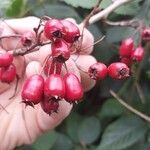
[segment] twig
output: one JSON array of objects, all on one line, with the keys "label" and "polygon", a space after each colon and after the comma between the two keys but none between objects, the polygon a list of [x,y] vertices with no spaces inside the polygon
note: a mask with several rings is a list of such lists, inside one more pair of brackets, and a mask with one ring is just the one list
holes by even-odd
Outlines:
[{"label": "twig", "polygon": [[103,22],[109,25],[114,26],[130,26],[134,28],[136,28],[140,26],[140,23],[139,22],[141,21],[137,20],[133,20],[119,21],[115,21],[115,22],[105,19],[104,18]]},{"label": "twig", "polygon": [[148,122],[150,122],[150,117],[146,115],[141,112],[140,112],[128,104],[117,95],[114,91],[110,90],[110,94],[115,98],[116,98],[116,100],[130,111],[135,114],[137,115]]},{"label": "twig", "polygon": [[107,8],[100,12],[92,16],[89,20],[89,24],[92,24],[102,19],[108,18],[106,17],[117,8],[122,5],[128,2],[133,1],[131,0],[118,0],[116,1],[109,6]]}]

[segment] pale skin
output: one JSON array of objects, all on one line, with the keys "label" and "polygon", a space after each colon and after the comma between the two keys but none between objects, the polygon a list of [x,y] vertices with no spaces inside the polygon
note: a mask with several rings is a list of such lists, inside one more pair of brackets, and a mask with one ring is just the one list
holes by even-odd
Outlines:
[{"label": "pale skin", "polygon": [[[54,113],[49,116],[41,109],[40,104],[36,105],[35,108],[29,107],[31,106],[25,108],[25,106],[22,102],[21,93],[22,86],[25,79],[31,75],[39,73],[41,70],[44,60],[49,53],[50,55],[50,45],[42,46],[39,51],[27,55],[23,57],[21,56],[15,58],[13,63],[17,66],[17,73],[20,78],[16,94],[14,98],[10,100],[8,99],[13,95],[14,91],[16,80],[12,83],[8,84],[0,82],[0,122],[1,120],[0,127],[0,150],[11,150],[18,146],[25,144],[29,144],[33,142],[40,135],[47,131],[47,130],[55,128],[58,125],[68,116],[72,108],[72,105],[63,100],[60,101],[60,105],[58,113]],[[96,62],[95,58],[90,55],[93,49],[93,45],[91,47],[82,51],[82,55],[80,55],[76,61],[74,61],[78,55],[76,54],[71,56],[71,57],[67,62],[67,67],[69,71],[77,75],[81,81],[85,91],[89,90],[95,85],[95,81],[91,80],[86,73],[78,69],[77,64],[82,70],[87,71],[90,65]],[[27,18],[7,20],[4,23],[3,20],[0,24],[0,36],[5,35],[9,35],[14,34],[14,31],[19,34],[22,34],[29,31],[33,31],[33,28],[38,26],[39,19],[35,17],[27,17]],[[21,47],[20,43],[18,44],[19,39],[13,38],[2,40],[0,50],[1,52],[14,50],[17,46],[17,48]],[[94,39],[91,33],[87,30],[85,30],[84,35],[83,41],[82,48],[88,47],[94,43]],[[79,26],[81,30],[82,30],[82,26]],[[65,68],[62,69],[65,70]]]}]

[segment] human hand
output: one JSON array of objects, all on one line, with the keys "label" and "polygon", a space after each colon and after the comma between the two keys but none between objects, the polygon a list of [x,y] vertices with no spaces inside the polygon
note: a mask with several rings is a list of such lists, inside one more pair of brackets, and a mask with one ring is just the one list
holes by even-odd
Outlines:
[{"label": "human hand", "polygon": [[[16,84],[16,80],[12,83],[9,84],[0,82],[0,103],[1,107],[0,112],[0,118],[1,122],[0,127],[0,150],[10,150],[14,148],[23,144],[29,144],[33,142],[38,136],[50,129],[52,129],[62,122],[65,117],[69,115],[71,108],[72,110],[72,105],[67,102],[63,100],[58,104],[60,104],[59,108],[58,113],[54,113],[50,115],[46,114],[41,108],[40,104],[36,105],[35,108],[30,107],[26,107],[22,102],[21,94],[21,90],[25,79],[31,75],[38,73],[41,69],[44,61],[46,57],[50,52],[50,45],[46,45],[41,47],[39,51],[28,54],[24,56],[15,56],[13,63],[14,63],[17,69],[17,73],[20,79],[17,89],[18,89],[16,94],[14,98],[8,99],[13,95],[15,86]],[[91,80],[86,73],[78,69],[77,65],[86,72],[90,65],[96,62],[95,58],[89,55],[93,49],[93,45],[92,47],[83,50],[81,55],[75,54],[70,57],[70,59],[66,62],[69,72],[73,72],[80,79],[84,89],[86,91],[90,89],[95,85],[95,81]],[[29,31],[33,31],[33,28],[38,26],[39,22],[39,18],[33,17],[26,17],[28,18],[6,20],[0,23],[0,36],[7,35],[11,35],[15,33],[19,34],[23,34]],[[0,51],[11,51],[22,46],[19,42],[19,39],[15,38],[2,39],[0,45]],[[83,38],[82,48],[88,47],[94,43],[94,38],[88,30],[85,30]],[[78,27],[82,30],[82,26]],[[76,61],[73,60],[79,57]]]}]

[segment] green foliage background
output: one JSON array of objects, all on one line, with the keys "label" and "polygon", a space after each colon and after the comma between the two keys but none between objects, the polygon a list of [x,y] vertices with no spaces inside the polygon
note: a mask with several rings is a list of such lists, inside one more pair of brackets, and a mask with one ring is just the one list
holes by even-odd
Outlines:
[{"label": "green foliage background", "polygon": [[[125,81],[115,81],[109,78],[99,82],[96,85],[92,90],[85,94],[83,102],[75,106],[70,115],[65,121],[54,130],[46,133],[31,145],[27,145],[17,148],[19,150],[150,150],[150,126],[147,122],[132,114],[122,106],[109,94],[109,90],[112,89],[116,92],[132,106],[147,115],[150,115],[150,43],[143,43],[146,54],[144,60],[139,64],[134,66],[135,74]],[[0,14],[1,18],[10,18],[27,16],[32,15],[38,16],[48,15],[48,16],[61,18],[72,17],[76,19],[79,24],[88,13],[89,13],[91,8],[96,4],[96,0],[6,0],[0,1]],[[130,27],[114,27],[108,26],[99,22],[89,27],[96,40],[103,35],[106,35],[106,39],[95,47],[93,54],[98,60],[108,64],[111,62],[118,60],[118,47],[122,39],[130,36],[136,30]],[[119,20],[137,18],[143,20],[146,26],[150,26],[150,0],[132,0],[132,2],[118,8],[108,18],[115,21]],[[136,89],[136,80],[141,87],[144,101],[143,103],[141,100],[138,92]],[[113,2],[110,0],[103,0],[100,8],[105,8]],[[140,37],[138,33],[135,36],[135,44],[137,44]]]}]

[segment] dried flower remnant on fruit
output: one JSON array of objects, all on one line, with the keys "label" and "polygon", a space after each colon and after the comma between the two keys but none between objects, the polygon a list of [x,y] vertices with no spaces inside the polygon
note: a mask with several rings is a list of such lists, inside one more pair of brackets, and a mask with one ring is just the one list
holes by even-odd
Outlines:
[{"label": "dried flower remnant on fruit", "polygon": [[107,75],[108,71],[107,70],[107,66],[104,64],[100,62],[98,62],[94,64],[89,67],[88,73],[90,77],[91,78],[95,80],[102,79],[104,79]]},{"label": "dried flower remnant on fruit", "polygon": [[70,58],[70,52],[69,48],[67,44],[64,40],[60,39],[57,39],[56,41],[52,43],[51,47],[52,53],[52,57],[56,59],[57,62],[63,63]]},{"label": "dried flower remnant on fruit", "polygon": [[110,64],[108,68],[108,73],[111,78],[116,79],[121,79],[119,80],[124,79],[128,77],[129,77],[129,70],[128,66],[124,63],[119,62],[115,62],[115,63]]},{"label": "dried flower remnant on fruit", "polygon": [[64,27],[61,22],[60,20],[56,19],[49,19],[45,24],[44,29],[44,33],[45,37],[53,41],[55,38],[62,38],[62,36],[64,32]]}]

